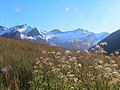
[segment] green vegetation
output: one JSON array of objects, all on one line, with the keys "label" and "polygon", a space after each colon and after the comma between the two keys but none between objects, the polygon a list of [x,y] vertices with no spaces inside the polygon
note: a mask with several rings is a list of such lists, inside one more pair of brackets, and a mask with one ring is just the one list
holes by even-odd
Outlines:
[{"label": "green vegetation", "polygon": [[120,57],[116,57],[112,56],[112,57],[101,55],[103,54],[92,54],[87,52],[73,51],[66,50],[56,47],[50,47],[50,46],[27,42],[23,41],[13,40],[5,38],[0,38],[0,65],[1,69],[0,74],[0,90],[119,90],[120,88]]}]

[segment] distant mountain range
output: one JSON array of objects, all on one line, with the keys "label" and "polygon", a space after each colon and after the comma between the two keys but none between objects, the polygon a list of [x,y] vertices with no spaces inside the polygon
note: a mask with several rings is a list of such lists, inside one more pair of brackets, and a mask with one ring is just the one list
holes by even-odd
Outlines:
[{"label": "distant mountain range", "polygon": [[26,25],[28,24],[23,24],[25,25],[19,25],[9,28],[3,27],[5,26],[0,26],[0,36],[2,37],[6,37],[14,39],[22,39],[27,41],[38,42],[36,43],[48,44],[52,46],[56,46],[68,49],[75,50],[84,50],[89,48],[93,46],[102,40],[110,34],[106,32],[96,33],[95,33],[82,29],[79,28],[75,30],[63,32],[58,29],[55,29],[51,31],[47,32],[43,32],[39,30],[35,27],[34,29],[33,27]]},{"label": "distant mountain range", "polygon": [[33,28],[25,24],[26,25],[18,25],[10,28],[6,28],[2,26],[0,26],[0,36],[5,37],[11,38],[14,39],[21,39],[29,41],[36,42],[44,44],[48,44],[48,43],[44,38],[43,40],[43,36],[42,36],[37,28]]},{"label": "distant mountain range", "polygon": [[78,29],[71,31],[61,32],[60,30],[56,29],[55,29],[49,32],[45,33],[43,33],[43,35],[46,39],[47,40],[52,44],[58,46],[69,49],[76,50],[84,50],[91,47],[96,44],[103,39],[109,35],[110,34],[105,32],[99,33],[95,33],[82,29],[78,28]]}]

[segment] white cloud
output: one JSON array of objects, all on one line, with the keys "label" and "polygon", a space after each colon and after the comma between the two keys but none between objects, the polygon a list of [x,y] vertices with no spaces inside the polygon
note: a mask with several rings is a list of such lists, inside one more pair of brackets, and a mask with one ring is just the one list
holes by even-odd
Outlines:
[{"label": "white cloud", "polygon": [[21,9],[18,7],[16,7],[15,10],[16,13],[20,13]]},{"label": "white cloud", "polygon": [[69,7],[65,8],[65,11],[77,11],[79,9],[75,7],[73,8],[67,8]]},{"label": "white cloud", "polygon": [[65,8],[65,11],[70,11],[70,8]]}]

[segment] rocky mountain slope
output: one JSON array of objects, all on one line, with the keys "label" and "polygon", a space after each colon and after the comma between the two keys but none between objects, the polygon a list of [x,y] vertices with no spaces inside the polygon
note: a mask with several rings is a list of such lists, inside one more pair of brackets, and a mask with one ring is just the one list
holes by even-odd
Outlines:
[{"label": "rocky mountain slope", "polygon": [[23,24],[25,25],[19,25],[9,28],[5,28],[7,27],[0,26],[0,36],[2,37],[6,37],[14,39],[22,39],[28,41],[35,42],[39,43],[46,44],[53,46],[56,46],[68,49],[75,50],[84,50],[89,48],[93,46],[100,41],[109,35],[110,34],[105,32],[99,33],[95,33],[82,29],[79,28],[75,30],[63,32],[58,29],[55,29],[51,31],[47,32],[43,32],[39,30],[35,27],[34,29],[33,27],[26,25],[28,24]]},{"label": "rocky mountain slope", "polygon": [[[104,51],[105,51],[109,54],[111,54],[111,53],[116,51],[120,52],[120,30],[118,30],[114,32],[99,42],[98,45],[100,45],[100,43],[105,42],[108,44],[106,45],[101,46],[102,49],[103,47]],[[96,46],[92,47],[93,48]]]},{"label": "rocky mountain slope", "polygon": [[78,28],[80,29],[75,29],[77,30],[63,32],[57,29],[54,30],[46,33],[43,33],[43,35],[46,39],[46,40],[50,42],[51,45],[59,46],[65,48],[75,50],[84,50],[93,46],[100,41],[109,35],[109,34],[105,32],[99,33],[95,33],[82,29]]}]

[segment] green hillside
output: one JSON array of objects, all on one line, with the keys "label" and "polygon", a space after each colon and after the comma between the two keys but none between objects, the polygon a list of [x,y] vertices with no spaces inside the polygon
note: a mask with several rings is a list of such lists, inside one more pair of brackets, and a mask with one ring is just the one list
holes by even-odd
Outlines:
[{"label": "green hillside", "polygon": [[16,40],[14,40],[6,38],[0,38],[0,90],[119,90],[120,88],[120,57],[115,57],[105,56],[101,54],[92,54],[87,52],[73,51],[66,50],[56,47],[51,47],[51,46],[34,43]]}]

